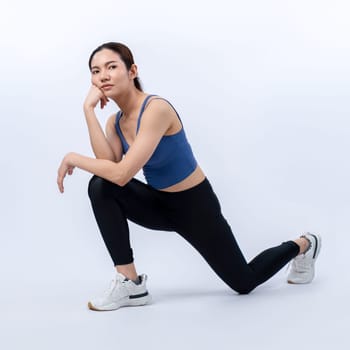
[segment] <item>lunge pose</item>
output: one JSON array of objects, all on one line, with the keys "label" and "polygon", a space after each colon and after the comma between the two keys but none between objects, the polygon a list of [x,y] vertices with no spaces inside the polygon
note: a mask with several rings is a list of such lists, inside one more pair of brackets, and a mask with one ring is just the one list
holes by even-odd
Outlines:
[{"label": "lunge pose", "polygon": [[[293,259],[287,280],[291,283],[310,283],[314,277],[314,265],[321,246],[320,235],[306,233],[297,238],[265,250],[248,263],[245,259],[228,224],[222,214],[220,204],[211,184],[197,162],[189,143],[180,117],[170,102],[159,96],[145,93],[140,85],[137,68],[130,51],[124,44],[111,42],[100,46],[93,51],[89,60],[92,84],[84,103],[84,112],[95,159],[71,152],[64,157],[58,171],[57,181],[60,192],[64,191],[63,181],[67,173],[71,175],[76,167],[94,174],[89,183],[88,193],[99,229],[116,270],[115,275],[109,288],[102,296],[91,300],[87,306],[92,310],[113,310],[123,306],[144,305],[150,302],[151,298],[146,286],[147,275],[137,273],[129,238],[128,220],[150,229],[177,232],[197,250],[221,279],[237,293],[246,294],[270,278]],[[119,112],[110,116],[103,131],[94,111],[98,104],[102,109],[111,99],[119,106]],[[147,183],[143,183],[133,176],[142,168]]]}]

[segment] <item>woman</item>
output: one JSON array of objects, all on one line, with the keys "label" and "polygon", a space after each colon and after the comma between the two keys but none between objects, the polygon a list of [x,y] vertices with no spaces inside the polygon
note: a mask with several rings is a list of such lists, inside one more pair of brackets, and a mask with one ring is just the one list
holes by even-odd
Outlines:
[{"label": "woman", "polygon": [[[57,181],[60,192],[64,192],[63,181],[67,173],[71,175],[75,166],[94,174],[89,184],[88,192],[99,228],[116,270],[116,275],[107,291],[100,297],[90,301],[87,306],[93,310],[113,310],[123,306],[144,305],[152,301],[146,286],[147,276],[137,274],[130,245],[127,219],[150,229],[177,232],[197,250],[221,279],[236,292],[246,294],[271,277],[293,259],[288,278],[288,283],[310,283],[314,276],[314,264],[321,248],[321,240],[318,235],[307,233],[296,239],[266,250],[247,263],[221,211],[220,205],[210,183],[196,161],[186,137],[181,120],[173,106],[163,98],[143,92],[138,77],[138,72],[131,52],[125,45],[111,42],[101,45],[92,52],[89,61],[92,85],[84,103],[84,110],[91,143],[96,159],[69,152],[64,158],[59,168]],[[94,110],[98,103],[103,108],[112,99],[121,110],[109,117],[104,133],[96,117]],[[135,175],[142,168],[148,184],[135,179]]]}]

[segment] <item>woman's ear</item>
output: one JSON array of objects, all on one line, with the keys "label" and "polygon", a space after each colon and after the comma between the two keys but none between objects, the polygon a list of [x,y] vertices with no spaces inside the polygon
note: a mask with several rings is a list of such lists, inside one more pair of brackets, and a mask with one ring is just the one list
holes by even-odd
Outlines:
[{"label": "woman's ear", "polygon": [[129,76],[131,80],[132,80],[138,76],[138,70],[136,64],[132,64],[130,69],[129,72]]}]

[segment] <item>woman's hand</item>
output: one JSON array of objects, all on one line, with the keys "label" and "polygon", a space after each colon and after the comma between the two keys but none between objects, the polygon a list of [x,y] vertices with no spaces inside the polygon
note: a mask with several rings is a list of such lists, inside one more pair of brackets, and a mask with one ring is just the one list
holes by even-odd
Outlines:
[{"label": "woman's hand", "polygon": [[64,191],[63,181],[67,173],[71,176],[75,167],[73,163],[73,161],[74,153],[68,153],[63,159],[60,166],[58,170],[57,183],[60,192],[63,193]]},{"label": "woman's hand", "polygon": [[96,86],[97,85],[92,85],[85,100],[84,105],[84,109],[94,109],[98,103],[99,101],[101,109],[103,109],[109,101],[107,97],[104,95],[103,91]]}]

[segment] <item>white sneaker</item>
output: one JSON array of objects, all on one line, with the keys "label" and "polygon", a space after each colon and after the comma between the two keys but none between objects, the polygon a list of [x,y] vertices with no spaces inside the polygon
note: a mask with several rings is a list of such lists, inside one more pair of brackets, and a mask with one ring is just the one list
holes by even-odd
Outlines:
[{"label": "white sneaker", "polygon": [[315,262],[319,254],[321,247],[321,237],[316,234],[307,233],[301,236],[307,238],[311,244],[305,253],[301,254],[294,258],[291,264],[291,268],[287,278],[287,282],[293,284],[304,284],[309,283],[313,280],[315,273]]},{"label": "white sneaker", "polygon": [[115,310],[121,307],[126,306],[139,306],[144,305],[151,302],[151,296],[148,292],[146,287],[147,275],[143,274],[139,276],[141,283],[136,285],[132,280],[127,279],[123,274],[117,272],[115,278],[111,282],[110,287],[106,290],[102,296],[94,299],[88,302],[88,309],[96,311],[108,311]]}]

